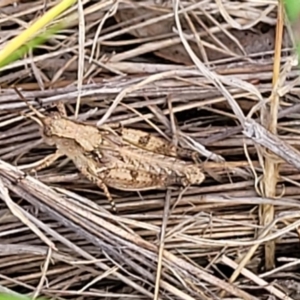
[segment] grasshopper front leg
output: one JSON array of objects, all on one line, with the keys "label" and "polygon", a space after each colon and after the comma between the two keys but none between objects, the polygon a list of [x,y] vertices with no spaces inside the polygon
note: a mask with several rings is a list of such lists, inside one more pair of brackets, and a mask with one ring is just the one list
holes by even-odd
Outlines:
[{"label": "grasshopper front leg", "polygon": [[48,167],[53,163],[59,158],[65,154],[62,154],[58,149],[55,153],[48,156],[42,160],[40,164],[36,167],[29,170],[29,173],[36,173],[38,171]]},{"label": "grasshopper front leg", "polygon": [[[57,150],[54,154],[49,155],[43,159],[38,162],[38,166],[37,167],[29,168],[27,174],[34,174],[38,171],[40,170],[48,167],[55,161],[64,154]],[[23,179],[26,177],[26,173],[16,180],[16,183],[18,183]],[[28,167],[24,166],[23,166],[19,168],[22,169],[28,169]]]}]

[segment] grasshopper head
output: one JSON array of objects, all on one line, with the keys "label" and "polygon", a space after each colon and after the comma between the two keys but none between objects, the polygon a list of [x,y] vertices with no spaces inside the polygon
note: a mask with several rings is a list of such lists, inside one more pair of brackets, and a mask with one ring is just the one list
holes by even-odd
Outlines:
[{"label": "grasshopper head", "polygon": [[53,127],[56,125],[52,123],[54,122],[61,117],[58,113],[53,113],[49,116],[47,116],[43,114],[31,105],[15,87],[15,90],[18,95],[35,114],[35,116],[31,116],[27,115],[25,116],[32,119],[39,124],[42,129],[42,132],[45,138],[46,137],[49,141],[53,134]]},{"label": "grasshopper head", "polygon": [[48,116],[45,116],[41,121],[43,125],[43,132],[44,136],[49,138],[53,136],[56,132],[59,127],[62,127],[59,125],[63,122],[61,122],[62,118],[60,114],[55,112],[56,113],[52,113]]}]

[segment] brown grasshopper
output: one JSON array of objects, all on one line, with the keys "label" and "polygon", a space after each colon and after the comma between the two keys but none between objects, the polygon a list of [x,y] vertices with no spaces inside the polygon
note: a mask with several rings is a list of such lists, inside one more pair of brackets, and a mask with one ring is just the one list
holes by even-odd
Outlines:
[{"label": "brown grasshopper", "polygon": [[[41,126],[43,139],[47,144],[56,146],[57,151],[45,159],[34,171],[37,171],[49,166],[61,156],[65,156],[69,157],[84,176],[102,189],[115,210],[115,205],[109,192],[107,186],[121,190],[132,191],[142,191],[153,189],[164,188],[174,184],[180,184],[185,186],[202,183],[205,177],[197,164],[181,160],[177,158],[178,154],[172,144],[164,141],[164,140],[142,131],[124,128],[114,125],[115,129],[108,126],[102,126],[98,128],[95,126],[76,121],[70,120],[64,112],[56,113],[52,113],[47,116],[43,115],[25,100],[20,93],[16,90],[19,95],[35,113],[38,118],[34,118]],[[185,150],[180,152],[183,155],[189,155]]]}]

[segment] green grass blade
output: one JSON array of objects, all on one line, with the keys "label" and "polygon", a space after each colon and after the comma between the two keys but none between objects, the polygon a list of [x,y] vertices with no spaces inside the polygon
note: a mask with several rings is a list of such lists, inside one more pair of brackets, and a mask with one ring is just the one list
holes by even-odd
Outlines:
[{"label": "green grass blade", "polygon": [[57,24],[49,28],[43,33],[42,33],[30,41],[27,42],[26,45],[21,46],[18,50],[13,53],[0,63],[0,68],[1,68],[25,56],[31,50],[43,44],[50,38],[55,34],[60,31],[63,27],[63,25],[61,24]]},{"label": "green grass blade", "polygon": [[284,6],[286,13],[288,19],[291,24],[295,41],[296,43],[296,50],[298,54],[298,55],[300,59],[300,1],[298,0],[283,0]]},{"label": "green grass blade", "polygon": [[[0,300],[33,300],[29,297],[25,296],[22,296],[24,295],[20,296],[4,293],[0,293]],[[36,300],[47,300],[44,298],[36,298]]]}]

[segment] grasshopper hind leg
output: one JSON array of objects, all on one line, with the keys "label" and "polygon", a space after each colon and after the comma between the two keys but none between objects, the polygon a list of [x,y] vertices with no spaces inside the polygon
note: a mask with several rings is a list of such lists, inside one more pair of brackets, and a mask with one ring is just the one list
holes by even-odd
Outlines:
[{"label": "grasshopper hind leg", "polygon": [[193,162],[197,164],[201,163],[201,161],[199,153],[193,150],[188,149],[184,148],[177,148],[176,151],[177,157],[182,158],[187,158],[193,160]]}]

